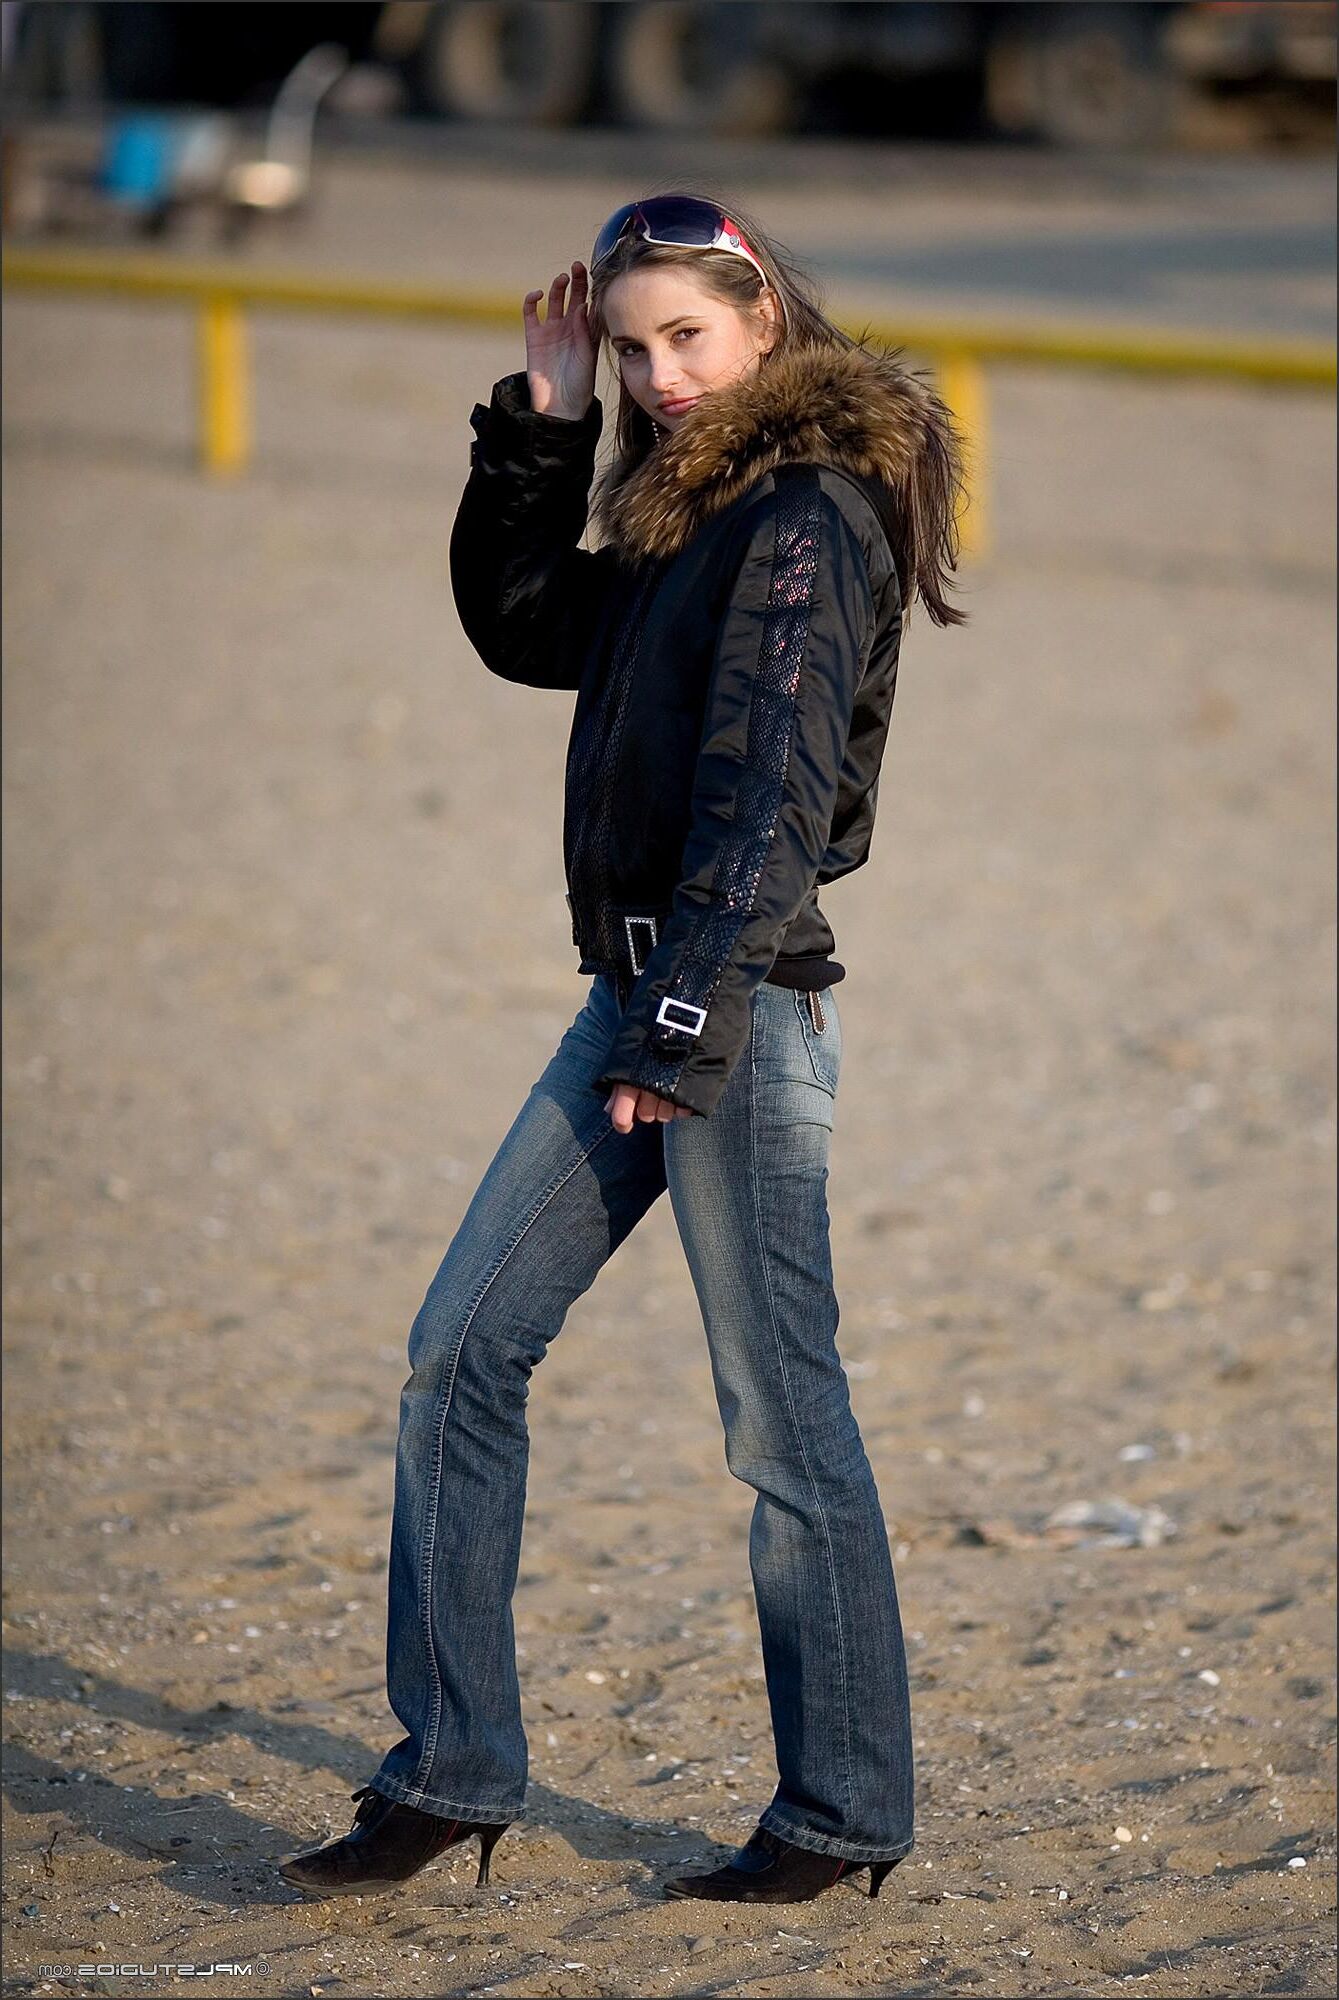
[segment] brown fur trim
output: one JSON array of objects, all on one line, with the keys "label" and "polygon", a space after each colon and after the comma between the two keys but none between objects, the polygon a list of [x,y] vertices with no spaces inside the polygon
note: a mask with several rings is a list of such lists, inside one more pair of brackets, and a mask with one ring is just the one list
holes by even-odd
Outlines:
[{"label": "brown fur trim", "polygon": [[877,477],[895,491],[907,487],[936,433],[943,438],[948,413],[929,385],[890,354],[825,346],[783,351],[749,377],[709,393],[616,487],[600,489],[591,516],[601,535],[627,562],[677,555],[710,519],[727,509],[779,464],[802,461]]}]

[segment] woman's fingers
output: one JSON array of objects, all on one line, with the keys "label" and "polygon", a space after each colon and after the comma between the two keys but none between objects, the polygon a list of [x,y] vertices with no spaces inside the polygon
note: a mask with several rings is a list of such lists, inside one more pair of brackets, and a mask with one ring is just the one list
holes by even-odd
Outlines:
[{"label": "woman's fingers", "polygon": [[623,1133],[629,1132],[634,1122],[670,1122],[675,1119],[694,1115],[689,1108],[676,1105],[672,1100],[661,1098],[649,1091],[627,1084],[615,1086],[606,1100],[604,1108],[611,1117],[616,1129]]},{"label": "woman's fingers", "polygon": [[[571,271],[563,271],[554,278],[548,290],[546,322],[563,320],[570,313],[577,313],[584,305],[588,290],[588,273],[586,267],[577,260],[573,260]],[[523,302],[523,316],[526,321],[539,324],[538,303],[545,295],[541,287],[526,293]],[[564,298],[570,277],[571,295],[570,300]]]},{"label": "woman's fingers", "polygon": [[605,1110],[610,1113],[615,1129],[625,1134],[631,1130],[637,1094],[633,1087],[626,1085],[615,1085],[606,1102]]},{"label": "woman's fingers", "polygon": [[[539,323],[538,305],[545,296],[543,287],[526,292],[523,299],[523,314],[527,320]],[[548,292],[548,303],[547,320],[551,320],[556,316],[561,316],[561,296],[566,274],[554,280]]]}]

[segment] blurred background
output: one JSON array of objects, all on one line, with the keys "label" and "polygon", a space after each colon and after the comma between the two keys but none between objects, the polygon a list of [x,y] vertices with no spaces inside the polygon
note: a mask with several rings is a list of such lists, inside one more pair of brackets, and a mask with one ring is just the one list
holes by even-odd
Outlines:
[{"label": "blurred background", "polygon": [[543,164],[556,151],[563,159],[646,160],[645,146],[669,140],[778,142],[799,136],[1099,152],[1326,157],[1331,149],[1336,62],[1333,0],[1143,0],[1138,4],[1032,4],[1030,0],[897,0],[897,4],[750,4],[750,0],[389,0],[389,4],[174,4],[172,0],[52,5],[3,0],[6,232],[124,227],[165,235],[200,211],[229,240],[257,217],[290,211],[310,193],[312,137],[319,120],[321,147]]},{"label": "blurred background", "polygon": [[[83,1957],[248,1960],[234,1991],[795,1994],[905,1991],[1251,1993],[1333,1991],[1335,11],[1331,4],[551,5],[3,5],[5,1318],[8,1499],[6,1832],[11,1979]],[[411,1318],[505,1128],[585,996],[571,953],[559,838],[568,700],[488,676],[456,624],[445,559],[477,402],[524,360],[520,299],[570,265],[621,201],[685,174],[748,206],[819,277],[836,320],[896,344],[939,379],[972,443],[959,631],[908,630],[869,866],[830,892],[846,1052],[829,1187],[843,1357],[890,1526],[912,1667],[920,1801],[914,1878],[879,1909],[824,1898],[797,1928],[741,1918],[719,1932],[655,1900],[656,1872],[746,1837],[774,1782],[746,1550],[751,1496],[728,1477],[695,1299],[665,1203],[580,1302],[531,1387],[531,1498],[515,1617],[531,1754],[531,1820],[489,1893],[444,1868],[427,1899],[308,1912],[274,1881],[271,1856],[347,1827],[348,1799],[397,1733],[380,1678],[396,1408]]]},{"label": "blurred background", "polygon": [[330,115],[363,122],[387,118],[740,137],[776,137],[801,131],[931,138],[1005,137],[1081,148],[1225,143],[1327,147],[1335,70],[1334,6],[1314,0],[1149,0],[1149,4],[966,4],[966,0],[904,0],[904,4],[719,4],[719,0],[567,0],[563,6],[512,0],[395,0],[388,4],[170,4],[165,0],[51,6],[4,0],[6,72],[12,88],[36,106],[73,110],[101,102],[206,105],[240,113],[264,105],[318,44],[338,50],[346,69],[330,92]]}]

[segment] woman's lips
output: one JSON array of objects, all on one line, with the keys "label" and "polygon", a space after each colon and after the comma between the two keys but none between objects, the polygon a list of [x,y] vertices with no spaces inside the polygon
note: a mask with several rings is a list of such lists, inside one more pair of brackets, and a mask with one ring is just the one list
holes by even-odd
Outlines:
[{"label": "woman's lips", "polygon": [[659,406],[664,413],[673,414],[693,406],[699,398],[695,397],[664,402]]}]

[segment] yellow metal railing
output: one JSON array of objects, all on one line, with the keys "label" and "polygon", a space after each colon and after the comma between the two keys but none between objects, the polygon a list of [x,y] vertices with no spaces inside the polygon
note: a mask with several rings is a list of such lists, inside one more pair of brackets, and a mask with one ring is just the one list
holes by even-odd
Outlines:
[{"label": "yellow metal railing", "polygon": [[[519,303],[511,296],[465,292],[386,279],[259,270],[240,265],[22,250],[4,252],[0,275],[6,285],[51,291],[92,292],[193,305],[197,311],[199,451],[202,468],[215,477],[237,476],[249,463],[252,444],[250,377],[244,312],[247,307],[362,315],[518,329]],[[1207,375],[1309,387],[1333,387],[1337,374],[1334,348],[1321,342],[1210,338],[1191,333],[1040,325],[1032,327],[911,319],[886,324],[860,323],[875,340],[926,355],[939,374],[942,394],[962,427],[969,454],[969,509],[960,523],[964,552],[984,553],[988,545],[988,404],[985,364],[993,360],[1071,365],[1153,373]]]}]

